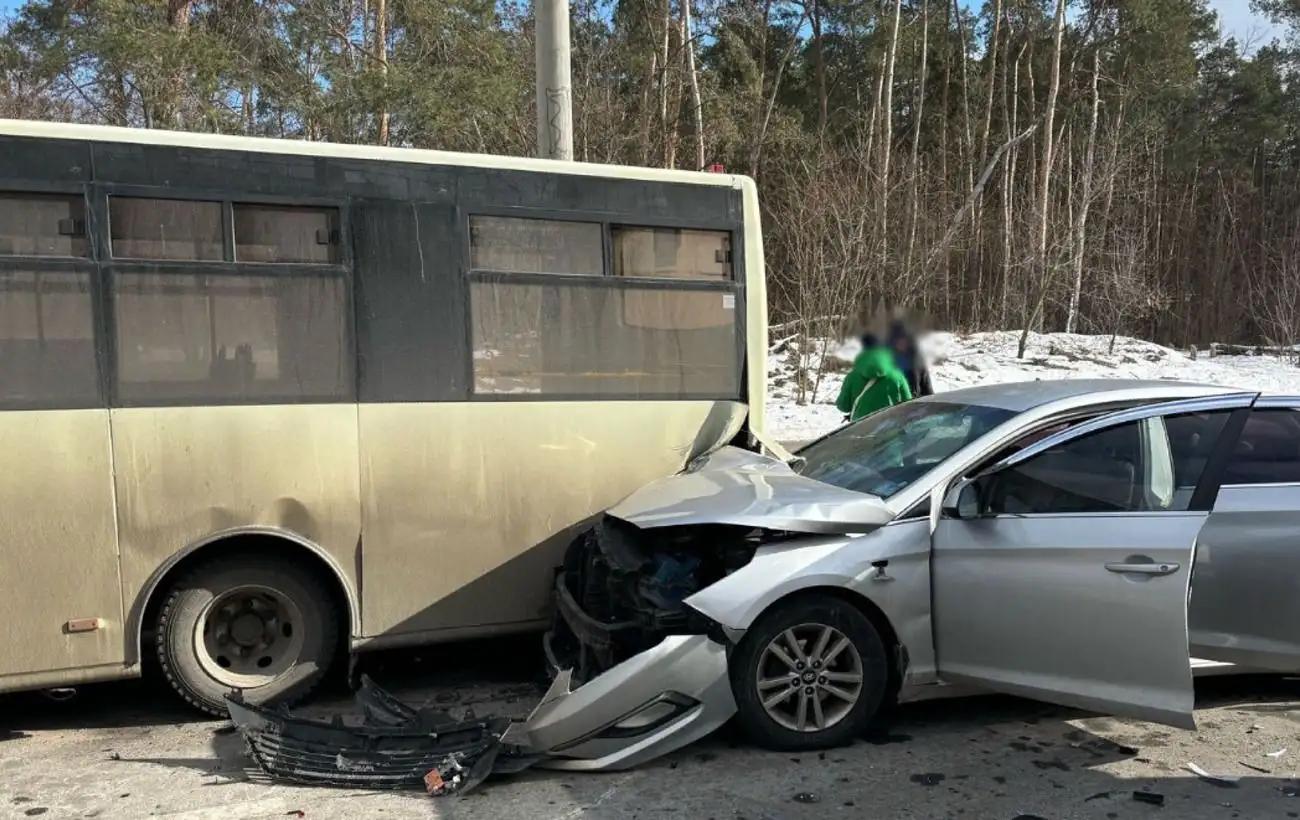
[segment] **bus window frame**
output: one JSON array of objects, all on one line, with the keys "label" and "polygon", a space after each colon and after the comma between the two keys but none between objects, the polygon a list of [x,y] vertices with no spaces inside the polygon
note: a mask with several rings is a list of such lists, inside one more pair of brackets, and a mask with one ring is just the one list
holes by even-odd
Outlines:
[{"label": "bus window frame", "polygon": [[[130,185],[105,182],[94,184],[87,219],[97,262],[100,295],[96,297],[103,310],[103,343],[108,363],[102,380],[110,408],[221,407],[275,405],[355,404],[358,399],[358,356],[355,305],[355,275],[348,199],[337,198],[268,196],[228,189],[217,191],[195,188]],[[182,393],[164,398],[124,398],[121,391],[117,333],[116,275],[127,274],[228,277],[247,280],[310,279],[314,278],[339,280],[343,293],[344,338],[342,352],[346,369],[341,392],[331,395],[271,394],[237,397]],[[138,197],[163,200],[220,202],[222,207],[223,260],[155,260],[112,257],[109,197]],[[235,261],[234,234],[234,204],[336,209],[338,213],[338,264]]]},{"label": "bus window frame", "polygon": [[36,256],[8,255],[0,256],[0,272],[41,272],[82,274],[88,276],[92,315],[92,336],[97,374],[97,396],[81,401],[20,400],[0,398],[0,412],[107,409],[108,361],[106,357],[102,302],[103,286],[99,268],[97,227],[98,214],[94,212],[95,200],[91,192],[92,185],[82,182],[52,182],[40,180],[4,180],[0,185],[0,191],[15,198],[30,195],[37,197],[56,196],[79,197],[83,198],[86,227],[86,253],[82,256]]},{"label": "bus window frame", "polygon": [[[465,319],[465,375],[470,402],[510,402],[521,403],[654,401],[725,401],[748,402],[747,313],[743,221],[721,220],[710,222],[688,219],[654,218],[604,211],[498,206],[461,202],[456,206],[456,229],[459,236],[460,268],[467,286],[463,308]],[[476,389],[472,286],[476,282],[542,285],[570,284],[585,287],[677,291],[712,292],[734,296],[736,388],[735,395],[723,395],[719,392],[654,394],[640,393],[479,393]],[[554,273],[517,273],[471,268],[472,254],[470,220],[475,216],[593,223],[601,226],[603,267],[601,275]],[[727,233],[730,238],[732,256],[730,277],[724,280],[659,277],[630,277],[614,275],[612,230],[614,226],[633,228],[669,228]]]}]

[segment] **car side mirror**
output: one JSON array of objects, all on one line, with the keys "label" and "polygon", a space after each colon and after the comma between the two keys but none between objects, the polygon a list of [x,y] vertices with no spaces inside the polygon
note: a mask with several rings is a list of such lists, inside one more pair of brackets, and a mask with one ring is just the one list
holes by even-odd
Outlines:
[{"label": "car side mirror", "polygon": [[981,510],[981,487],[977,480],[964,479],[953,486],[945,497],[941,510],[943,517],[960,520],[971,520],[979,517]]}]

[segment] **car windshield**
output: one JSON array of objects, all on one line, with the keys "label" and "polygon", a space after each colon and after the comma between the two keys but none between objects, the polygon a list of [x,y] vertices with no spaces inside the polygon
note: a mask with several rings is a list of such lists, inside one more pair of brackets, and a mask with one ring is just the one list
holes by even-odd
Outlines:
[{"label": "car windshield", "polygon": [[1015,415],[1012,411],[993,407],[936,401],[906,402],[872,414],[799,451],[794,463],[800,475],[845,489],[874,495],[886,499],[904,490],[930,470],[966,445]]}]

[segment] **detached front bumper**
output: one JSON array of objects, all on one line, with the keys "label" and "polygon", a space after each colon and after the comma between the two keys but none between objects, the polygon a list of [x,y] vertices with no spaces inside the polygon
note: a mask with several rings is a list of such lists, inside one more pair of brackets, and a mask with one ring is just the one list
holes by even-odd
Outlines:
[{"label": "detached front bumper", "polygon": [[731,718],[737,710],[728,676],[726,647],[703,635],[667,636],[661,643],[624,661],[571,692],[571,671],[561,671],[523,727],[530,751],[548,756],[541,766],[565,770],[612,771],[631,768],[690,744],[710,734]]}]

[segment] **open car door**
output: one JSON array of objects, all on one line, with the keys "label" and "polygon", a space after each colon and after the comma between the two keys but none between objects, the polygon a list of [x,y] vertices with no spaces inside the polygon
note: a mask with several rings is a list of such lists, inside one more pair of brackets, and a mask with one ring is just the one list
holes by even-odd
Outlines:
[{"label": "open car door", "polygon": [[[946,680],[1079,708],[1194,729],[1194,695],[1188,648],[1187,603],[1196,543],[1217,489],[1216,452],[1236,435],[1232,427],[1255,399],[1254,393],[1164,403],[1113,413],[1071,428],[1026,448],[977,477],[959,482],[948,495],[933,537],[933,612],[939,674]],[[1195,448],[1167,431],[1169,419],[1177,419],[1180,435],[1196,441]]]},{"label": "open car door", "polygon": [[1247,668],[1294,672],[1300,669],[1300,551],[1296,547],[1296,535],[1300,530],[1300,397],[1266,396],[1255,402],[1223,470],[1220,489],[1198,545],[1198,560],[1189,609],[1190,648],[1194,658],[1239,665]]}]

